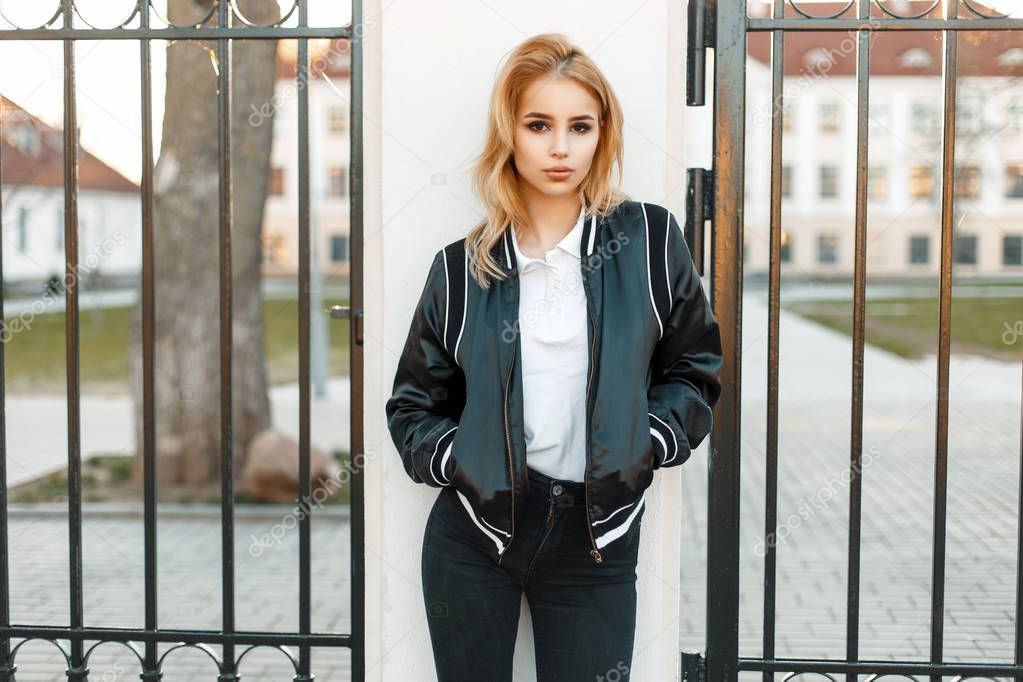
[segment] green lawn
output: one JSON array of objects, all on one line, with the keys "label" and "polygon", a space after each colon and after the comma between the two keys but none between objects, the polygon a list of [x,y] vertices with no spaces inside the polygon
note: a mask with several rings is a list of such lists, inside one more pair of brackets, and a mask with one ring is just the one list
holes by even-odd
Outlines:
[{"label": "green lawn", "polygon": [[[953,297],[951,313],[951,344],[953,353],[970,353],[1007,360],[1023,360],[1023,303],[1016,297]],[[865,302],[865,339],[867,343],[878,346],[907,358],[915,358],[938,351],[938,298],[904,298]],[[853,321],[851,300],[799,302],[784,308],[821,324],[851,336]]]},{"label": "green lawn", "polygon": [[[30,319],[26,328],[16,331],[5,345],[5,378],[8,390],[15,392],[29,391],[62,393],[65,389],[65,317],[63,311],[38,315]],[[82,310],[80,314],[80,365],[82,389],[125,389],[129,380],[129,307]],[[295,382],[298,378],[298,302],[294,300],[264,300],[264,325],[269,376],[272,384]],[[329,306],[348,303],[339,299],[324,300],[324,311],[329,337],[329,372],[332,376],[347,374],[349,324],[343,320],[329,320]]]}]

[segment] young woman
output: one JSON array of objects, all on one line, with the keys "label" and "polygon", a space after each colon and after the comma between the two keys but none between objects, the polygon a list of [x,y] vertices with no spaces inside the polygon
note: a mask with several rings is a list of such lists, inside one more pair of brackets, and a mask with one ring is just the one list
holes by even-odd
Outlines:
[{"label": "young woman", "polygon": [[630,200],[617,188],[622,156],[622,112],[613,90],[592,61],[560,34],[529,38],[511,53],[492,91],[486,145],[476,165],[474,184],[488,215],[465,236],[435,253],[399,362],[386,413],[390,432],[411,480],[441,489],[427,520],[422,551],[423,592],[439,682],[510,681],[521,596],[525,592],[533,624],[538,681],[629,679],[636,619],[636,568],[645,493],[657,469],[681,465],[712,428],[712,409],[720,394],[721,345],[717,325],[675,216],[659,204]]}]

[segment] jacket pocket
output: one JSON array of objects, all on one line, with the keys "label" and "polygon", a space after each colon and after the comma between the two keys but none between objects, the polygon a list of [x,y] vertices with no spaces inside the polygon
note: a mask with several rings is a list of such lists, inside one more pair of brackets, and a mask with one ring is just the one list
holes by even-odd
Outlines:
[{"label": "jacket pocket", "polygon": [[432,477],[439,486],[447,486],[451,484],[453,475],[457,465],[453,455],[453,445],[458,429],[457,425],[444,432],[438,440],[430,457],[429,470]]},{"label": "jacket pocket", "polygon": [[451,485],[454,479],[454,475],[458,467],[457,460],[454,454],[454,438],[448,447],[441,463],[442,472],[442,476],[447,485]]},{"label": "jacket pocket", "polygon": [[651,412],[647,412],[650,436],[653,450],[653,468],[658,469],[670,458],[674,456],[678,450],[677,438],[668,424]]}]

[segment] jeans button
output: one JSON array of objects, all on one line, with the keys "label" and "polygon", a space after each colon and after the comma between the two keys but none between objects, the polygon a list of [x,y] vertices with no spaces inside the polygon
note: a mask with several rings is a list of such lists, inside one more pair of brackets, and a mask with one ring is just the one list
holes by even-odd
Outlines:
[{"label": "jeans button", "polygon": [[555,484],[552,489],[552,493],[555,495],[561,495],[563,491],[563,487],[559,484]]}]

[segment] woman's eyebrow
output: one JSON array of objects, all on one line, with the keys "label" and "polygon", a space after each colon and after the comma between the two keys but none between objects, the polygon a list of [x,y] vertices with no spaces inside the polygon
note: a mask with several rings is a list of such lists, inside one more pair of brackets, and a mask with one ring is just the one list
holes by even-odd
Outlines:
[{"label": "woman's eyebrow", "polygon": [[[546,120],[553,120],[553,117],[543,113],[537,112],[532,112],[524,114],[523,118],[538,118]],[[594,117],[588,114],[584,114],[571,117],[569,121],[587,120],[594,121]]]}]

